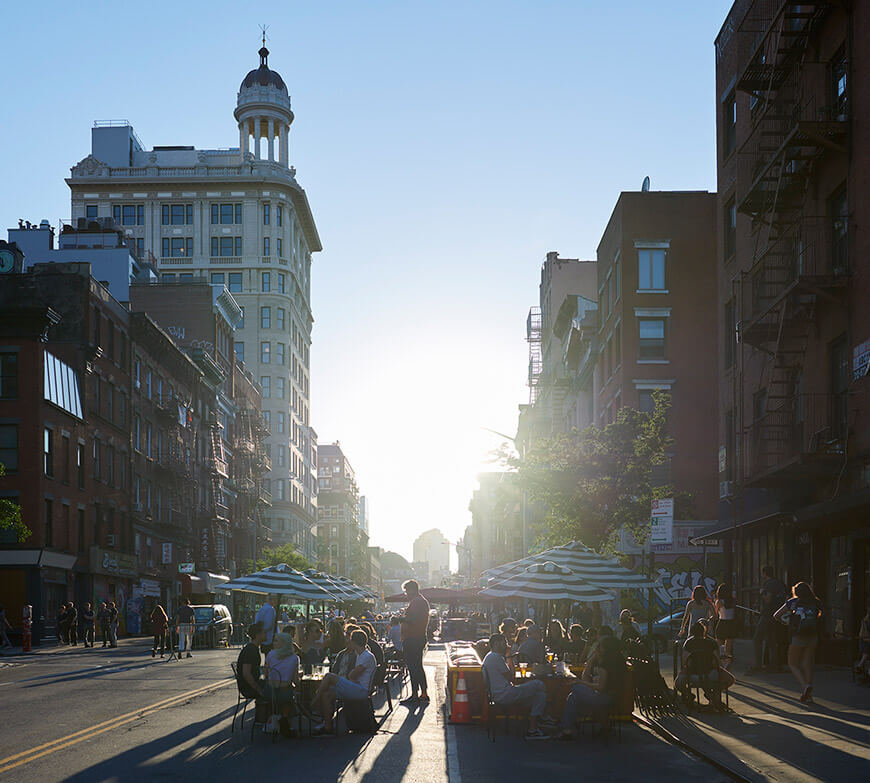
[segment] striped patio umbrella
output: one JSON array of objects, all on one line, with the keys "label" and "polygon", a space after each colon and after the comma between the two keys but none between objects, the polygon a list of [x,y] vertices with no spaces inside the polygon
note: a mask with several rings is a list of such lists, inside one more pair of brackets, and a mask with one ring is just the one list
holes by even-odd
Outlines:
[{"label": "striped patio umbrella", "polygon": [[484,571],[483,575],[493,579],[499,579],[520,572],[530,565],[549,561],[569,569],[589,583],[603,589],[653,589],[660,586],[659,580],[652,580],[621,565],[615,559],[605,557],[579,542],[575,541],[565,545],[555,547],[513,562]]},{"label": "striped patio umbrella", "polygon": [[479,597],[491,599],[512,598],[553,601],[558,600],[567,600],[586,603],[613,600],[616,596],[612,593],[590,584],[568,569],[549,561],[531,565],[519,572],[504,577],[479,592]]},{"label": "striped patio umbrella", "polygon": [[376,600],[376,596],[370,591],[362,587],[357,585],[348,578],[340,576],[333,575],[329,577],[346,590],[348,591],[351,596],[350,600]]},{"label": "striped patio umbrella", "polygon": [[264,594],[275,594],[293,597],[303,601],[328,601],[335,600],[331,594],[308,578],[302,573],[283,563],[262,570],[246,576],[238,577],[224,585],[223,589]]},{"label": "striped patio umbrella", "polygon": [[333,576],[311,569],[307,569],[302,573],[310,580],[332,595],[335,600],[341,602],[355,599],[355,594],[347,588],[337,582]]}]

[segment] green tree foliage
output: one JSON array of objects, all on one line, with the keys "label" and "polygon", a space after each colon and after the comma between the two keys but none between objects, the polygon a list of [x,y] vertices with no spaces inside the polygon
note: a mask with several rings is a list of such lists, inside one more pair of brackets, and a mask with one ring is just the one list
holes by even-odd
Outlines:
[{"label": "green tree foliage", "polygon": [[[17,502],[7,499],[0,499],[0,536],[7,537],[3,534],[9,531],[15,538],[19,544],[24,543],[33,532],[23,523],[20,506]],[[4,476],[6,472],[4,464],[0,463],[0,476]]]},{"label": "green tree foliage", "polygon": [[259,571],[268,567],[284,563],[298,570],[302,570],[312,567],[307,559],[296,551],[295,547],[292,544],[289,543],[271,548],[267,547],[263,549],[255,564],[248,560],[249,572]]},{"label": "green tree foliage", "polygon": [[[526,491],[528,500],[548,510],[540,535],[541,544],[556,545],[578,539],[598,550],[613,544],[617,531],[625,525],[641,543],[648,536],[651,499],[675,496],[672,487],[660,481],[658,466],[665,466],[672,440],[667,433],[667,419],[671,396],[656,391],[654,411],[646,413],[627,407],[620,409],[614,422],[602,428],[592,427],[537,441],[523,459],[513,457],[509,461],[517,470],[520,486]],[[678,496],[677,516],[688,511],[688,496]]]}]

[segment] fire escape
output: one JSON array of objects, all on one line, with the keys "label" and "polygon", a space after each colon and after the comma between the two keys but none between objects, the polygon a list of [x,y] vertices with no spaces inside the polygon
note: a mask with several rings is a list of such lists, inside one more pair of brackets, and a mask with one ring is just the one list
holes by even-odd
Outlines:
[{"label": "fire escape", "polygon": [[540,306],[532,306],[529,311],[527,318],[527,341],[529,345],[528,381],[529,391],[529,405],[533,406],[537,400],[538,385],[543,368],[542,355],[542,315]]},{"label": "fire escape", "polygon": [[244,406],[239,409],[236,418],[233,463],[233,478],[238,495],[236,521],[243,530],[252,536],[253,542],[252,550],[255,554],[262,545],[271,544],[271,531],[266,524],[261,508],[271,506],[271,497],[264,488],[261,476],[267,470],[266,463],[262,457],[262,438],[269,432],[259,413],[250,407]]},{"label": "fire escape", "polygon": [[155,469],[160,472],[168,490],[169,507],[161,522],[176,533],[183,532],[187,538],[194,532],[189,510],[193,504],[190,490],[192,483],[191,460],[192,438],[187,419],[189,406],[181,402],[172,394],[155,404],[155,413],[157,421],[165,429],[166,441],[155,462]]},{"label": "fire escape", "polygon": [[830,302],[843,306],[848,270],[844,220],[813,214],[807,203],[821,160],[847,153],[848,119],[844,97],[837,94],[836,85],[829,96],[819,85],[831,85],[830,64],[813,61],[813,35],[831,3],[756,0],[739,28],[752,53],[736,87],[751,97],[752,129],[739,151],[737,209],[752,218],[753,261],[742,274],[738,300],[741,341],[757,349],[764,363],[754,398],[752,422],[744,430],[744,477],[749,485],[768,486],[813,476],[826,454],[842,453],[841,430],[835,416],[836,403],[829,394],[807,394],[803,389],[805,356],[820,308]]},{"label": "fire escape", "polygon": [[211,554],[212,561],[222,569],[226,569],[227,565],[226,543],[232,534],[230,529],[229,510],[225,502],[224,483],[229,478],[227,458],[221,433],[223,426],[219,421],[216,412],[212,412],[207,423],[209,443],[209,460],[211,513],[210,517],[212,521],[211,532],[213,547]]}]

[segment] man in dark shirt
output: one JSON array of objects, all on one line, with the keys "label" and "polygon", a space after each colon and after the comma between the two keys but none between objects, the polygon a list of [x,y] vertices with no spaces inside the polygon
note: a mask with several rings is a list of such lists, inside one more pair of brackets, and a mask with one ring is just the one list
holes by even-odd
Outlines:
[{"label": "man in dark shirt", "polygon": [[82,620],[84,639],[84,647],[94,647],[95,625],[95,621],[96,617],[94,612],[90,603],[86,603],[81,616]]},{"label": "man in dark shirt", "polygon": [[189,598],[185,598],[176,615],[176,623],[179,643],[178,646],[178,658],[184,650],[187,658],[192,658],[191,650],[193,637],[195,629],[195,613],[193,608],[191,607]]},{"label": "man in dark shirt", "polygon": [[518,663],[542,664],[546,662],[546,650],[542,640],[542,632],[540,626],[533,624],[528,627],[526,640],[522,642],[517,650]]},{"label": "man in dark shirt", "polygon": [[749,671],[759,671],[763,668],[765,645],[768,653],[769,664],[771,668],[777,668],[782,665],[780,637],[778,625],[773,618],[774,612],[784,603],[786,591],[783,583],[775,577],[773,567],[767,565],[762,568],[763,583],[760,593],[760,602],[758,619],[753,636],[755,659],[755,666]]},{"label": "man in dark shirt", "polygon": [[69,625],[68,636],[69,645],[76,646],[77,644],[78,614],[73,602],[69,602],[67,608],[67,617]]},{"label": "man in dark shirt", "polygon": [[261,683],[261,659],[260,646],[264,643],[266,634],[262,623],[256,622],[248,626],[247,633],[250,641],[242,648],[237,660],[237,679],[239,690],[245,698],[258,698],[264,695],[263,683]]},{"label": "man in dark shirt", "polygon": [[705,678],[710,687],[709,691],[705,689],[705,694],[712,703],[718,703],[721,692],[735,683],[735,677],[721,666],[719,655],[719,643],[714,639],[706,636],[706,626],[701,621],[692,625],[690,637],[683,643],[681,671],[675,681],[675,689],[679,692],[687,693],[686,687],[690,682],[690,677],[695,676]]},{"label": "man in dark shirt", "polygon": [[101,602],[100,608],[97,617],[99,623],[102,640],[102,647],[106,647],[110,638],[110,623],[111,615],[108,609],[106,602]]},{"label": "man in dark shirt", "polygon": [[410,601],[401,620],[403,649],[411,685],[411,695],[400,703],[411,706],[418,702],[418,688],[420,692],[419,701],[429,701],[425,671],[423,665],[423,657],[427,641],[430,605],[426,598],[420,594],[419,585],[415,580],[408,580],[403,585],[403,590]]}]

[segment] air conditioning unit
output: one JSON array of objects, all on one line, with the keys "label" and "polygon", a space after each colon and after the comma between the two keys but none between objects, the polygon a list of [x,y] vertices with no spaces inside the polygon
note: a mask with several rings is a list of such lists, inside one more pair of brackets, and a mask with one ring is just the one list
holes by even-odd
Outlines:
[{"label": "air conditioning unit", "polygon": [[724,499],[732,497],[734,493],[734,483],[732,479],[728,481],[720,481],[719,486],[719,495],[720,499]]},{"label": "air conditioning unit", "polygon": [[116,546],[117,542],[117,538],[115,534],[110,534],[106,536],[106,543],[108,547],[112,548]]}]

